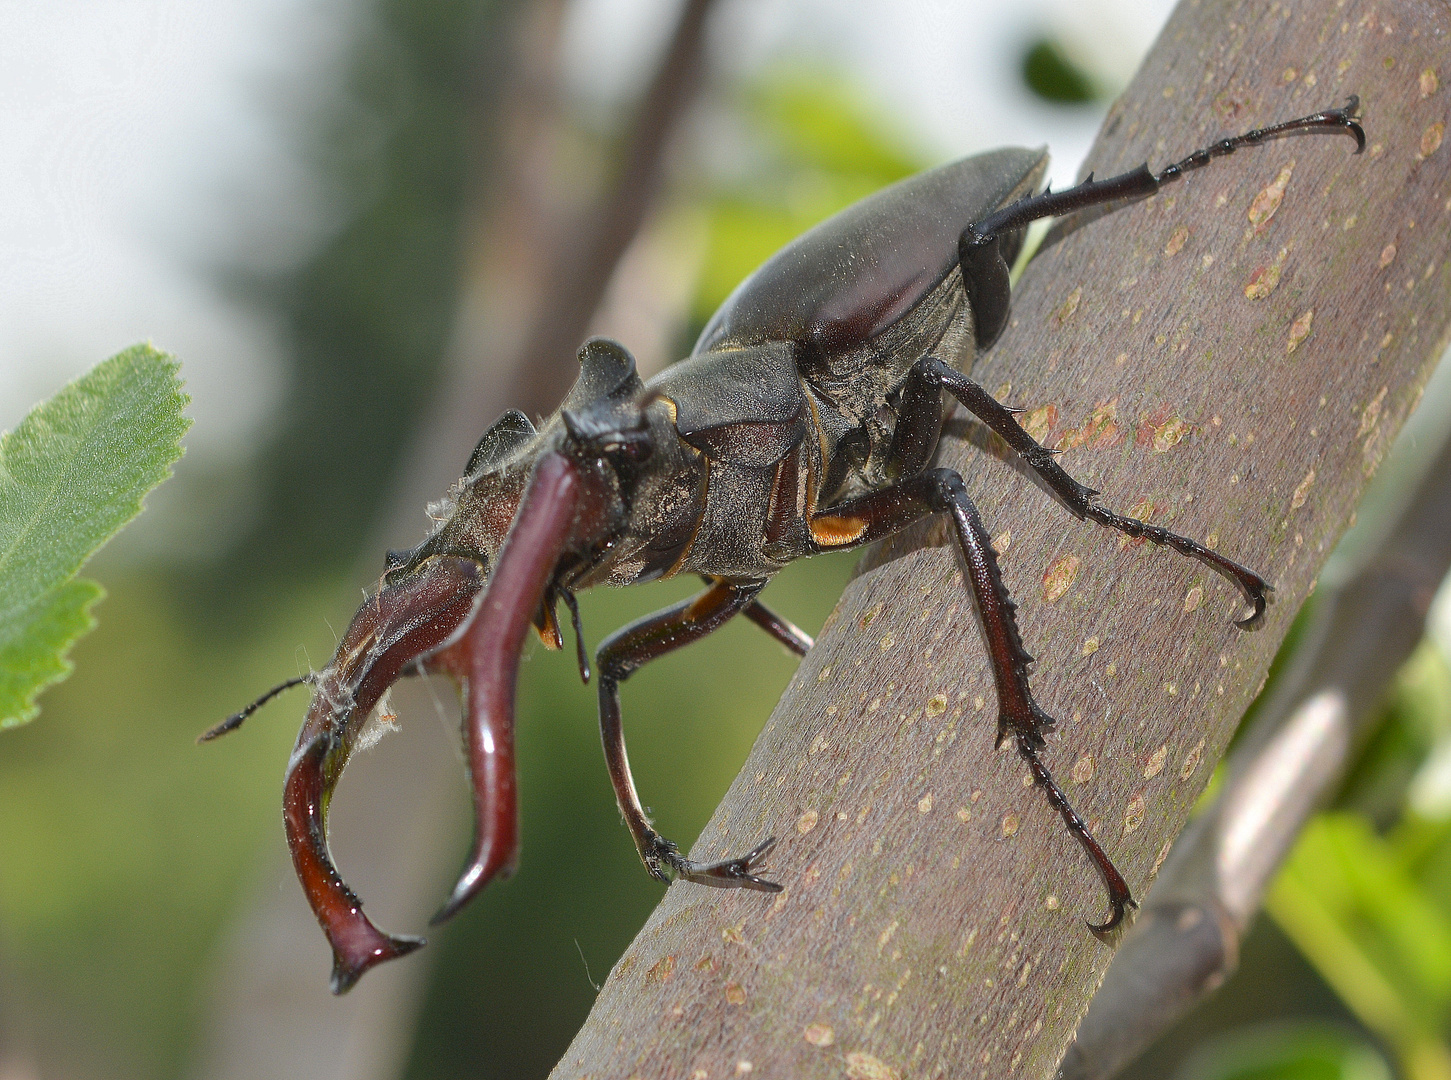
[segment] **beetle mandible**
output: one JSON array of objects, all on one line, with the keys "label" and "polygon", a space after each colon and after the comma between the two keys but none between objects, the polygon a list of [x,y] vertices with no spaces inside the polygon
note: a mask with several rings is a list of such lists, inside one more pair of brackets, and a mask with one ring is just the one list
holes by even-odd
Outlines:
[{"label": "beetle mandible", "polygon": [[646,868],[657,879],[778,892],[758,871],[773,838],[737,858],[698,864],[653,829],[632,780],[621,724],[619,685],[641,666],[744,615],[800,655],[812,639],[761,605],[757,595],[783,565],[808,555],[873,543],[933,514],[946,515],[978,613],[999,700],[998,745],[1011,738],[1049,802],[1102,876],[1111,912],[1094,932],[1113,931],[1134,903],[1129,887],[1040,760],[1054,722],[1030,693],[1026,653],[986,530],[957,472],[930,466],[944,422],[944,391],[997,433],[1078,517],[1165,546],[1203,563],[1239,587],[1252,611],[1236,625],[1249,630],[1261,622],[1270,588],[1256,572],[1186,537],[1113,512],[1063,470],[1002,405],[968,377],[974,356],[995,342],[1009,317],[1009,265],[1030,222],[1152,196],[1162,185],[1237,149],[1290,135],[1344,133],[1366,146],[1355,96],[1344,106],[1221,140],[1154,174],[1147,166],[1104,180],[1089,179],[1062,192],[1036,192],[1048,162],[1045,151],[1004,148],[908,178],[846,209],[786,246],[737,288],[707,324],[690,357],[642,383],[630,354],[616,342],[593,338],[580,349],[581,374],[558,410],[537,429],[523,413],[509,411],[481,437],[433,535],[409,552],[389,552],[379,589],[361,606],[325,669],[281,684],[201,737],[230,732],[281,690],[307,682],[313,697],[285,775],[284,820],[295,870],[334,952],[332,990],[342,994],[372,965],[413,952],[423,939],[381,933],[333,865],[326,841],[326,811],[333,790],[374,706],[398,678],[427,671],[449,673],[463,686],[465,735],[475,808],[474,840],[466,868],[434,923],[449,917],[516,862],[518,844],[513,732],[516,668],[531,624],[550,647],[561,647],[558,600],[571,611],[582,679],[591,677],[574,593],[593,585],[624,585],[682,574],[702,575],[705,591],[613,633],[597,650],[599,716],[607,767],[621,812]]}]

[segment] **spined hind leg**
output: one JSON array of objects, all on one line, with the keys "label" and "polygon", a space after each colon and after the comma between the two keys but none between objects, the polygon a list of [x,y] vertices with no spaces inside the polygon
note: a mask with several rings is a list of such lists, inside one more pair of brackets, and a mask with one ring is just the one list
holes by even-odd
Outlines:
[{"label": "spined hind leg", "polygon": [[1048,800],[1098,870],[1107,891],[1111,915],[1101,924],[1088,924],[1098,934],[1113,930],[1122,922],[1127,908],[1137,906],[1125,881],[1059,787],[1039,755],[1045,746],[1044,736],[1056,723],[1034,700],[1029,685],[1027,669],[1032,660],[1022,643],[1015,617],[1015,607],[1003,583],[989,537],[958,473],[948,469],[934,469],[888,488],[833,507],[814,518],[821,535],[854,534],[854,544],[871,543],[894,533],[931,513],[944,513],[949,518],[977,608],[994,678],[999,707],[998,745],[1010,737]]},{"label": "spined hind leg", "polygon": [[745,888],[774,894],[783,888],[754,874],[776,843],[772,836],[742,856],[711,863],[699,863],[686,858],[677,845],[654,830],[639,799],[628,761],[620,713],[619,684],[647,662],[708,635],[737,614],[751,608],[765,582],[735,583],[717,580],[700,595],[635,622],[610,636],[598,650],[600,726],[608,770],[620,810],[649,874],[663,882],[676,878],[719,888]]},{"label": "spined hind leg", "polygon": [[1346,105],[1222,139],[1154,173],[1144,163],[1138,169],[1099,181],[1090,174],[1086,181],[1060,192],[1047,191],[1010,204],[965,227],[959,239],[959,262],[966,292],[974,317],[975,335],[979,348],[986,349],[997,339],[1006,324],[1009,307],[1009,268],[1000,248],[1000,239],[1040,219],[1065,216],[1124,201],[1143,199],[1154,195],[1162,186],[1239,149],[1291,136],[1346,134],[1357,142],[1356,154],[1363,151],[1367,139],[1356,117],[1359,99],[1351,95]]}]

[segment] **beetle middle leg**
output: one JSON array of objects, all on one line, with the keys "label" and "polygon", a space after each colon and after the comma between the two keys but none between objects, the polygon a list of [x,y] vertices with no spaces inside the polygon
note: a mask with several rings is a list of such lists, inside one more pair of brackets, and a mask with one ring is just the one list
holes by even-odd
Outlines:
[{"label": "beetle middle leg", "polygon": [[[743,611],[749,613],[765,581],[715,581],[702,593],[622,628],[604,641],[597,652],[600,726],[607,766],[619,806],[640,856],[651,876],[666,882],[673,877],[722,888],[738,887],[774,893],[783,887],[751,873],[775,845],[775,838],[769,838],[741,857],[710,863],[696,863],[683,855],[677,845],[654,830],[639,798],[629,766],[621,720],[619,684],[650,660],[703,638]],[[760,611],[778,623],[783,623],[761,607]],[[787,638],[772,631],[779,641]]]},{"label": "beetle middle leg", "polygon": [[1096,867],[1106,886],[1111,913],[1102,924],[1088,924],[1094,932],[1105,933],[1119,926],[1128,907],[1137,906],[1124,879],[1057,784],[1039,755],[1046,745],[1044,735],[1055,727],[1055,721],[1035,702],[1029,686],[1028,667],[1033,659],[1024,648],[1015,618],[1015,606],[1006,589],[987,532],[958,472],[940,467],[826,510],[815,516],[813,532],[822,535],[853,535],[853,544],[867,544],[886,537],[935,512],[948,515],[975,600],[995,682],[999,711],[997,743],[1013,738],[1034,779]]},{"label": "beetle middle leg", "polygon": [[[740,611],[745,618],[762,629],[785,648],[799,657],[805,655],[814,644],[814,639],[788,620],[780,617],[757,600],[753,600]],[[715,586],[718,579],[705,575],[701,575],[704,582],[709,586]]]},{"label": "beetle middle leg", "polygon": [[1134,538],[1142,538],[1173,549],[1204,564],[1237,585],[1253,608],[1252,613],[1235,624],[1244,630],[1254,629],[1262,624],[1271,588],[1262,577],[1248,568],[1187,537],[1141,521],[1116,514],[1094,501],[1098,492],[1076,481],[1056,462],[1054,453],[1034,440],[1018,422],[1012,410],[999,403],[983,387],[930,354],[916,364],[909,378],[908,393],[914,384],[943,387],[1006,442],[1063,501],[1078,519],[1088,519]]}]

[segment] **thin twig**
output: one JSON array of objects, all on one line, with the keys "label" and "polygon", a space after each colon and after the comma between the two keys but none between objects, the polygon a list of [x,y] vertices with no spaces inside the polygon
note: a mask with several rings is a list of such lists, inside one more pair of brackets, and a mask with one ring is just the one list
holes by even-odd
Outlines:
[{"label": "thin twig", "polygon": [[716,0],[686,0],[668,48],[639,106],[614,184],[579,218],[576,228],[556,252],[547,302],[538,313],[521,353],[526,360],[513,377],[511,401],[527,412],[546,414],[554,408],[578,372],[576,352],[601,301],[614,269],[640,227],[658,191],[666,151],[681,118],[695,98],[704,67],[704,28]]}]

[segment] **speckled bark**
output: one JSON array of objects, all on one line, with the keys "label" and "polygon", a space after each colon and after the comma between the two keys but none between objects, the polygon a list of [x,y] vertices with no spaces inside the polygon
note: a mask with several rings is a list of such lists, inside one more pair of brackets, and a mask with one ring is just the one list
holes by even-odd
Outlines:
[{"label": "speckled bark", "polygon": [[[1451,147],[1438,145],[1451,109],[1451,17],[1445,4],[1182,4],[1131,89],[1112,111],[1089,163],[1100,175],[1169,160],[1220,135],[1361,98],[1370,147],[1358,158],[1346,137],[1290,140],[1242,152],[1151,200],[1075,232],[1035,263],[1021,284],[1009,332],[974,372],[1050,443],[1065,447],[1064,467],[1103,492],[1103,502],[1210,542],[1271,578],[1279,597],[1262,632],[1237,632],[1238,595],[1198,564],[1075,521],[1033,484],[967,440],[944,443],[942,461],[961,469],[999,545],[1028,648],[1039,658],[1033,687],[1060,723],[1045,758],[1139,896],[1143,894],[1263,676],[1278,643],[1445,343],[1451,316]],[[609,977],[588,1022],[556,1071],[560,1079],[1050,1076],[1112,954],[1083,924],[1106,910],[1099,880],[1012,752],[995,753],[993,688],[968,597],[941,531],[926,530],[924,549],[899,540],[850,586],[693,853],[712,860],[778,834],[770,875],[788,888],[776,899],[676,884]]]}]

